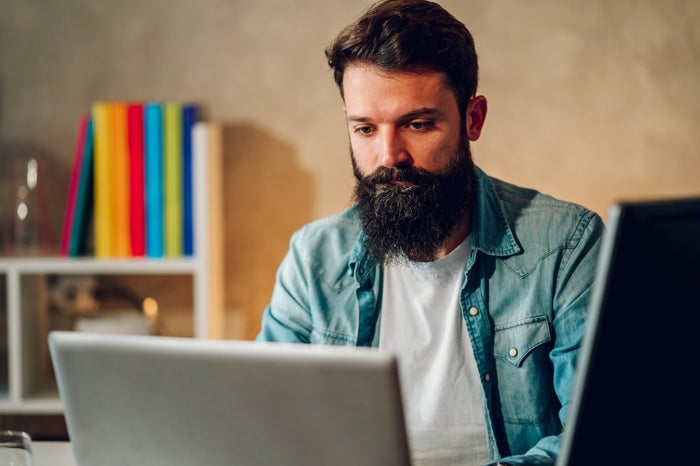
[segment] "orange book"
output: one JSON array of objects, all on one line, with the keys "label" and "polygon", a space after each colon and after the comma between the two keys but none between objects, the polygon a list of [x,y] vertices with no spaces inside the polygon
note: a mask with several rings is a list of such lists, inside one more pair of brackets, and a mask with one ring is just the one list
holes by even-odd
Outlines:
[{"label": "orange book", "polygon": [[112,142],[112,166],[113,196],[112,201],[113,211],[113,252],[115,256],[126,257],[131,255],[129,216],[130,204],[129,156],[127,142],[127,105],[121,102],[110,103],[109,109],[111,114]]}]

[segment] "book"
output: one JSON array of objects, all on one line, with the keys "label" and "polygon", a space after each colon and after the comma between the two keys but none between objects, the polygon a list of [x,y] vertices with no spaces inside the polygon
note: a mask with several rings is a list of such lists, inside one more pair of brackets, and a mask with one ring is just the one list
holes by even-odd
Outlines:
[{"label": "book", "polygon": [[94,129],[95,133],[94,162],[94,233],[95,257],[109,257],[114,255],[113,242],[113,231],[114,225],[112,209],[113,205],[112,155],[112,141],[111,114],[108,102],[97,102],[93,106]]},{"label": "book", "polygon": [[75,205],[86,141],[87,121],[91,122],[92,133],[90,148],[92,176],[82,184],[91,183],[92,195],[84,198],[93,205],[95,257],[178,257],[195,255],[196,244],[195,158],[193,136],[194,125],[199,122],[199,106],[193,103],[153,101],[145,102],[98,101],[93,104],[90,115],[82,119],[75,151],[74,164],[68,196],[61,247],[61,255],[70,255],[72,218],[75,214]]},{"label": "book", "polygon": [[86,255],[90,252],[90,228],[93,217],[93,207],[94,173],[93,169],[94,149],[94,118],[89,118],[87,122],[86,135],[84,141],[81,161],[75,199],[75,206],[68,252],[69,257],[74,257]]},{"label": "book", "polygon": [[111,102],[108,107],[110,113],[111,137],[112,195],[113,234],[112,239],[113,243],[112,250],[113,256],[124,257],[130,256],[131,252],[129,219],[130,215],[130,203],[129,156],[127,142],[127,105],[122,102]]},{"label": "book", "polygon": [[80,179],[85,147],[90,117],[88,114],[83,114],[80,119],[77,139],[74,154],[74,161],[72,169],[65,211],[60,249],[60,256],[68,256],[69,252],[76,207],[76,195]]},{"label": "book", "polygon": [[169,257],[177,257],[183,255],[183,178],[182,174],[183,156],[182,148],[183,144],[182,135],[182,105],[177,102],[165,102],[163,110],[163,135],[164,139],[163,152],[164,209],[164,231],[165,255]]},{"label": "book", "polygon": [[193,151],[192,133],[194,124],[198,121],[198,107],[193,104],[183,105],[182,112],[183,142],[183,216],[183,254],[186,256],[192,256],[194,252],[193,185],[192,161]]},{"label": "book", "polygon": [[127,144],[129,159],[130,201],[129,215],[131,255],[137,257],[145,256],[145,197],[144,192],[145,188],[144,173],[144,106],[140,103],[130,103],[127,108]]},{"label": "book", "polygon": [[221,123],[198,121],[192,128],[193,155],[193,183],[194,191],[201,196],[194,196],[194,212],[196,229],[195,234],[195,249],[198,257],[208,264],[208,296],[197,298],[205,300],[205,306],[209,313],[209,321],[201,324],[207,333],[214,338],[223,338],[224,300],[224,261],[223,186],[223,129]]},{"label": "book", "polygon": [[145,187],[146,255],[150,257],[160,257],[164,256],[163,189],[163,110],[162,104],[155,102],[148,102],[144,108],[144,148],[145,170],[144,175]]}]

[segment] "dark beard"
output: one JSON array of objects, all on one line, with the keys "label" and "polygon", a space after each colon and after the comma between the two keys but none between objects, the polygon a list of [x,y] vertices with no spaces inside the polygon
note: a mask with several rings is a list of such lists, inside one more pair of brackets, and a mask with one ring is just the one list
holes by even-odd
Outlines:
[{"label": "dark beard", "polygon": [[[433,173],[407,165],[393,168],[381,167],[371,174],[364,176],[360,173],[353,156],[354,173],[357,180],[354,192],[361,224],[366,236],[365,245],[373,258],[383,264],[395,263],[408,259],[415,261],[431,261],[436,259],[436,252],[446,241],[464,215],[471,215],[475,180],[468,139],[463,137],[462,142],[450,165],[442,173]],[[403,181],[394,185],[392,181]]]}]

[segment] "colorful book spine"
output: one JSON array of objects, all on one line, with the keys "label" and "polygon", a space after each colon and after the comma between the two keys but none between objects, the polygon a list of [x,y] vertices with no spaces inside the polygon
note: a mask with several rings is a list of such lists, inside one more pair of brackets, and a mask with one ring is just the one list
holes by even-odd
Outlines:
[{"label": "colorful book spine", "polygon": [[175,102],[166,102],[164,106],[164,154],[163,177],[165,190],[164,195],[164,219],[165,255],[169,257],[177,257],[183,254],[183,185],[182,118],[182,104]]},{"label": "colorful book spine", "polygon": [[130,201],[129,156],[127,142],[127,108],[124,102],[113,102],[108,106],[111,114],[112,144],[112,167],[113,195],[112,199],[113,227],[113,254],[118,257],[127,257],[131,254],[129,215]]},{"label": "colorful book spine", "polygon": [[90,118],[87,123],[86,134],[83,147],[82,162],[80,166],[79,180],[76,192],[75,209],[73,217],[73,225],[71,229],[71,235],[68,253],[69,257],[75,257],[87,254],[89,247],[88,242],[90,227],[90,222],[93,218],[94,180],[93,162],[94,158],[94,119]]},{"label": "colorful book spine", "polygon": [[163,197],[164,193],[163,174],[163,108],[161,104],[156,102],[152,102],[145,105],[144,127],[145,155],[145,201],[146,229],[146,255],[150,257],[162,257],[164,253],[164,246]]},{"label": "colorful book spine", "polygon": [[[198,162],[193,135],[196,124],[200,122],[199,105],[172,101],[129,102],[111,101],[98,101],[93,104],[90,113],[81,117],[75,149],[73,169],[67,197],[60,253],[64,256],[84,255],[91,247],[90,240],[94,240],[94,255],[101,258],[112,257],[172,257],[193,256],[198,249],[197,227],[197,211],[200,207],[195,195],[201,188],[195,186]],[[89,227],[94,227],[92,236]]]},{"label": "colorful book spine", "polygon": [[109,103],[105,102],[98,102],[93,107],[93,116],[95,120],[94,184],[94,231],[95,253],[96,257],[109,257],[114,255],[113,244],[113,229],[114,225],[112,211],[113,181],[111,172],[112,168],[112,136]]},{"label": "colorful book spine", "polygon": [[194,253],[194,235],[193,172],[193,145],[192,134],[194,125],[198,118],[198,106],[191,104],[182,107],[183,146],[182,150],[183,156],[183,254],[191,257]]},{"label": "colorful book spine", "polygon": [[76,198],[78,187],[80,181],[81,169],[83,161],[84,149],[86,143],[87,131],[90,119],[89,115],[85,114],[80,118],[78,136],[75,149],[74,160],[68,194],[65,212],[60,249],[61,256],[68,256],[69,252],[76,207]]},{"label": "colorful book spine", "polygon": [[144,108],[141,103],[130,103],[127,108],[127,130],[130,178],[130,233],[131,255],[137,257],[145,256],[145,197],[144,192],[145,188],[144,173],[144,120],[143,116]]}]

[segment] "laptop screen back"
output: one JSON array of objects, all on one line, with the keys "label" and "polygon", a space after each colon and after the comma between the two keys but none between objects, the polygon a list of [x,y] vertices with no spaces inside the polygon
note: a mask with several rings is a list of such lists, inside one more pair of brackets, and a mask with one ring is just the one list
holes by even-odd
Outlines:
[{"label": "laptop screen back", "polygon": [[136,464],[154,466],[183,464],[214,465],[307,466],[348,465],[407,466],[409,461],[395,358],[376,349],[188,339],[184,338],[54,332],[48,337],[70,438],[79,466]]}]

